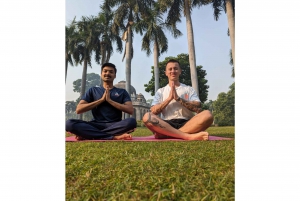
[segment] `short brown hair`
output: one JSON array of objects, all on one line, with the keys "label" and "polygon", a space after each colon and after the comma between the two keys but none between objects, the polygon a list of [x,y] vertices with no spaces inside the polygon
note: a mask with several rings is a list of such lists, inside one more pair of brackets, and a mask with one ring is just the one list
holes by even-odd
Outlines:
[{"label": "short brown hair", "polygon": [[180,65],[179,61],[175,59],[172,59],[168,60],[168,62],[166,64],[167,67],[168,63],[178,63],[180,68],[181,68]]}]

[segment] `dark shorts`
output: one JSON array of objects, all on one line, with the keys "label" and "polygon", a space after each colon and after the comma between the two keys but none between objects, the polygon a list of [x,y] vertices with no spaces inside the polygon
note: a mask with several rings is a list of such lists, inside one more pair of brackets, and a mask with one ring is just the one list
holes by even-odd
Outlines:
[{"label": "dark shorts", "polygon": [[185,119],[173,119],[169,120],[163,120],[172,126],[174,128],[178,129],[185,125],[185,124],[189,121]]}]

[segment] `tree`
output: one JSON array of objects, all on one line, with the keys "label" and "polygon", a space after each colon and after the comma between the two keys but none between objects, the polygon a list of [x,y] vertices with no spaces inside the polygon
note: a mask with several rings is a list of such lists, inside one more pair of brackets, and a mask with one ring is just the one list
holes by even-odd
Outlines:
[{"label": "tree", "polygon": [[65,106],[65,116],[66,120],[71,118],[75,118],[76,116],[76,105],[77,105],[75,101],[66,101]]},{"label": "tree", "polygon": [[216,99],[213,103],[213,108],[214,122],[220,126],[234,126],[235,124],[235,114],[234,110],[235,106],[235,83],[234,83],[229,87],[230,89],[227,93],[223,92],[218,95],[217,100]]},{"label": "tree", "polygon": [[202,103],[202,109],[205,110],[210,110],[208,111],[213,112],[213,102],[214,101],[210,100],[209,101],[204,103],[203,105]]},{"label": "tree", "polygon": [[[95,86],[99,86],[100,80],[100,75],[99,75],[95,73],[88,73],[86,76],[86,81],[85,94],[91,87]],[[81,89],[82,83],[81,85],[82,79],[78,79],[73,82],[73,91],[79,93],[81,93]],[[91,111],[89,111],[84,113],[83,112],[82,119],[85,120],[92,120],[93,117]],[[77,105],[81,99],[82,96],[79,96],[74,103],[75,103],[75,111]]]},{"label": "tree", "polygon": [[[88,73],[86,76],[86,85],[84,94],[85,93],[89,90],[87,89],[89,89],[94,86],[99,86],[100,77],[101,76],[95,73]],[[81,91],[81,83],[82,79],[78,79],[73,82],[73,91],[76,92],[80,93]],[[78,97],[81,98],[81,97],[82,96]]]},{"label": "tree", "polygon": [[[100,49],[101,61],[101,65],[105,63],[109,62],[111,55],[112,57],[113,51],[113,42],[116,42],[117,48],[116,50],[121,53],[123,49],[121,37],[116,33],[114,33],[113,28],[113,13],[109,10],[105,9],[105,7],[100,5],[101,11],[98,15],[97,20],[98,25],[101,30],[99,37],[100,41]],[[100,77],[100,85],[102,85],[102,81]],[[100,70],[100,75],[101,73],[101,68]]]},{"label": "tree", "polygon": [[[93,51],[96,50],[96,61],[99,65],[99,55],[98,57],[100,46],[99,48],[100,43],[98,38],[99,34],[99,30],[97,27],[96,21],[94,17],[85,17],[83,16],[81,21],[77,22],[78,32],[78,34],[76,38],[77,45],[75,50],[73,54],[76,65],[81,64],[82,64],[83,61],[83,70],[82,75],[81,90],[80,94],[81,98],[84,94],[85,92],[86,82],[86,78],[87,66],[88,64],[91,68],[91,56]],[[80,114],[78,119],[82,119],[82,114]]]},{"label": "tree", "polygon": [[[164,61],[160,62],[159,63],[160,72],[159,75],[160,83],[160,87],[165,87],[168,83],[168,79],[165,74],[165,67],[169,59],[175,59],[179,61],[182,72],[179,78],[180,78],[180,82],[191,86],[192,80],[191,82],[190,74],[189,55],[187,54],[180,54],[176,56],[178,57],[166,57]],[[199,88],[199,97],[202,103],[204,103],[207,99],[209,86],[207,84],[207,80],[205,79],[206,73],[206,71],[202,69],[204,67],[200,66],[196,66],[197,74],[197,79],[199,80],[197,88]],[[154,76],[152,76],[151,80],[147,83],[149,84],[144,84],[146,93],[147,92],[151,92],[152,97],[155,93],[154,80]],[[152,68],[152,75],[153,73],[153,65]]]},{"label": "tree", "polygon": [[75,39],[74,35],[75,35],[76,28],[75,21],[76,17],[74,17],[73,21],[67,26],[65,26],[65,82],[66,82],[68,66],[69,63],[72,67],[73,66],[73,62],[72,55],[74,51],[75,47],[76,44],[74,39]]},{"label": "tree", "polygon": [[169,30],[175,39],[183,34],[176,28],[176,24],[172,25],[167,23],[163,21],[162,14],[159,10],[158,4],[154,4],[149,16],[147,16],[140,22],[135,26],[140,27],[142,27],[139,29],[145,29],[146,31],[142,40],[142,50],[146,51],[147,56],[148,56],[152,53],[151,50],[151,46],[153,46],[154,66],[155,87],[155,91],[157,91],[159,87],[159,71],[158,64],[159,60],[158,60],[160,55],[168,50],[168,40],[165,34],[165,30]]},{"label": "tree", "polygon": [[190,73],[192,85],[193,89],[194,88],[198,95],[199,95],[199,90],[198,86],[196,62],[195,50],[194,43],[194,38],[192,22],[191,15],[192,8],[197,7],[208,4],[210,0],[167,0],[169,1],[163,0],[157,0],[161,7],[161,9],[164,13],[169,7],[169,11],[167,15],[167,19],[168,23],[172,24],[176,24],[176,22],[181,22],[181,11],[183,11],[183,13],[186,19],[187,35],[188,39],[188,51],[189,55]]},{"label": "tree", "polygon": [[[126,83],[126,89],[129,94],[131,94],[130,88],[131,84],[131,60],[133,57],[133,50],[132,45],[133,33],[132,29],[134,29],[133,24],[141,21],[142,16],[149,16],[149,9],[154,1],[152,0],[138,0],[140,1],[132,0],[105,0],[102,7],[111,12],[111,8],[117,7],[114,13],[114,20],[113,27],[114,33],[119,33],[121,29],[123,32],[122,40],[126,41],[124,55],[126,59],[125,63]],[[136,32],[142,34],[143,29],[135,29]],[[129,114],[125,113],[125,118],[129,117]]]},{"label": "tree", "polygon": [[74,113],[76,110],[76,102],[74,101],[66,101],[65,106],[66,113]]},{"label": "tree", "polygon": [[230,50],[230,60],[229,64],[232,66],[232,70],[231,77],[234,78],[235,77],[234,64],[233,63],[232,50]]},{"label": "tree", "polygon": [[[235,0],[211,0],[214,11],[214,16],[216,21],[217,21],[222,10],[227,14],[227,17],[229,29],[229,34],[230,38],[232,55],[233,63],[233,67],[235,66]],[[234,75],[235,73],[235,68],[233,68],[233,73]]]}]

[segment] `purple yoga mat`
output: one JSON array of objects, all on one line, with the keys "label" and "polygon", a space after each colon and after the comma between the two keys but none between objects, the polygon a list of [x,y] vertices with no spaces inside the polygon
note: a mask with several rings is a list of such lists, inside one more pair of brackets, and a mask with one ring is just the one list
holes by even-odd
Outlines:
[{"label": "purple yoga mat", "polygon": [[[155,140],[154,135],[150,135],[152,136],[136,137],[132,137],[132,140],[119,140],[122,141],[130,142],[141,141],[185,141],[187,140],[177,139],[156,139]],[[66,137],[66,142],[82,142],[86,141],[91,142],[99,142],[116,141],[118,140],[85,140],[79,141],[75,139],[75,136],[69,136],[71,137]],[[228,138],[213,136],[209,136],[209,141],[218,140],[233,140],[233,138]]]}]

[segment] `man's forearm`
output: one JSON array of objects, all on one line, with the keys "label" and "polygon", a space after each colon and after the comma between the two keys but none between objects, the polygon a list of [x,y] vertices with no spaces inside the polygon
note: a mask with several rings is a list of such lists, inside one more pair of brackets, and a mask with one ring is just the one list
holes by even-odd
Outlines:
[{"label": "man's forearm", "polygon": [[166,101],[165,101],[160,104],[155,105],[150,108],[151,112],[156,115],[162,112],[162,111],[170,102],[171,101],[167,99]]},{"label": "man's forearm", "polygon": [[99,100],[89,103],[79,103],[76,109],[76,113],[79,114],[86,112],[94,108],[95,107],[96,107],[100,104],[104,102],[104,100],[99,99]]},{"label": "man's forearm", "polygon": [[133,109],[134,111],[132,104],[127,105],[125,104],[121,104],[111,100],[107,102],[117,109],[122,111],[123,112],[130,114],[133,114]]},{"label": "man's forearm", "polygon": [[199,107],[201,106],[200,102],[194,103],[195,102],[190,102],[179,97],[175,100],[178,102],[182,105],[188,109],[193,112],[199,113],[203,110]]}]

